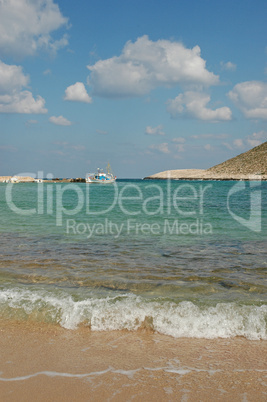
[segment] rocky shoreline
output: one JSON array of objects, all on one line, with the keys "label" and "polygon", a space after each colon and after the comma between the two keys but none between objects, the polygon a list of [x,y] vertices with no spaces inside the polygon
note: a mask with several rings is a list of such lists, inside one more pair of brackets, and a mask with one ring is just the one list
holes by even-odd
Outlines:
[{"label": "rocky shoreline", "polygon": [[208,170],[194,169],[184,169],[180,170],[169,170],[158,173],[150,176],[144,177],[144,180],[164,180],[168,179],[181,180],[221,180],[225,181],[234,180],[242,180],[246,181],[253,180],[267,180],[267,175],[258,173],[254,174],[245,174],[237,173],[239,174],[229,173],[213,173]]},{"label": "rocky shoreline", "polygon": [[56,178],[47,180],[37,179],[32,178],[34,177],[26,176],[28,177],[20,176],[0,176],[0,183],[28,183],[32,182],[33,183],[37,182],[52,183],[71,183],[76,182],[85,183],[85,179],[83,178],[62,178],[64,179]]}]

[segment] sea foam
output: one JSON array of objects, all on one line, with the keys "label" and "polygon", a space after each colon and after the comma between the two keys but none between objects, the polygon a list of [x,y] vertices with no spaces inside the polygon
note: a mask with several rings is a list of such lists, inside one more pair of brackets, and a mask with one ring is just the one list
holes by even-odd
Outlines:
[{"label": "sea foam", "polygon": [[80,325],[88,326],[93,331],[129,330],[134,331],[144,327],[149,328],[159,333],[177,337],[210,338],[208,339],[242,336],[251,340],[267,339],[267,305],[256,306],[252,305],[243,305],[235,303],[218,303],[214,305],[199,306],[191,301],[184,301],[177,303],[165,300],[149,300],[133,294],[128,294],[104,298],[88,297],[81,300],[75,300],[73,296],[63,292],[52,293],[45,290],[37,290],[35,291],[16,288],[0,290],[0,313],[6,318],[27,319],[57,323],[67,329],[75,330]]}]

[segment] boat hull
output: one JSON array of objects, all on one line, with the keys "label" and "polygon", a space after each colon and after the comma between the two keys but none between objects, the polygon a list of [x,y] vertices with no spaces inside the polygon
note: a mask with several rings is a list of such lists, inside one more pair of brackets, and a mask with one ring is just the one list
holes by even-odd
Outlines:
[{"label": "boat hull", "polygon": [[86,181],[86,183],[97,184],[110,184],[115,182],[116,180],[115,178],[111,179],[91,179],[87,178]]}]

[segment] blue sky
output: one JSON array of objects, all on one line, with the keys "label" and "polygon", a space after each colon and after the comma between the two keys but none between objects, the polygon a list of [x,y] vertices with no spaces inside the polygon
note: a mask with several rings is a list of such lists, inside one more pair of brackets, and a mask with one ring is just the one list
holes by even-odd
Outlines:
[{"label": "blue sky", "polygon": [[0,0],[0,175],[41,172],[59,177],[84,177],[86,173],[105,166],[109,161],[117,177],[140,178],[166,169],[208,168],[245,151],[267,140],[267,4],[266,0],[205,0],[199,1],[117,0],[113,1],[55,0]]}]

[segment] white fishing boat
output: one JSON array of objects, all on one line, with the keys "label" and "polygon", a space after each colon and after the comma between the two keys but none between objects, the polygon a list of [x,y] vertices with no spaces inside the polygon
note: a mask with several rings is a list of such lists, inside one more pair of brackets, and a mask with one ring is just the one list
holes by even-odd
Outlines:
[{"label": "white fishing boat", "polygon": [[102,171],[104,170],[99,168],[98,167],[97,172],[93,173],[87,173],[85,179],[86,183],[106,184],[114,183],[116,180],[116,175],[115,177],[111,171],[109,163],[106,172]]}]

